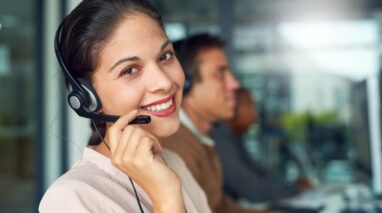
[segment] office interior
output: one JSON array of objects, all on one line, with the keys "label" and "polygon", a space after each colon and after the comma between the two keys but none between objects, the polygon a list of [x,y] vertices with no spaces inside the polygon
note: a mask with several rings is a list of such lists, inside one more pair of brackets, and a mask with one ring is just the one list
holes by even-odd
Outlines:
[{"label": "office interior", "polygon": [[[377,0],[212,0],[151,0],[163,16],[166,32],[172,41],[200,32],[207,32],[220,35],[226,39],[233,72],[244,87],[248,88],[255,99],[260,119],[245,135],[245,148],[252,158],[260,162],[274,174],[293,181],[302,176],[306,177],[319,187],[338,186],[330,189],[350,194],[349,187],[358,193],[349,196],[358,197],[373,202],[382,196],[381,101],[382,2]],[[89,121],[79,117],[68,108],[63,82],[53,50],[53,38],[58,25],[63,16],[77,4],[80,0],[14,0],[1,3],[0,10],[0,208],[6,212],[36,212],[39,201],[47,187],[79,158],[90,134]],[[242,205],[256,205],[244,201]]]}]

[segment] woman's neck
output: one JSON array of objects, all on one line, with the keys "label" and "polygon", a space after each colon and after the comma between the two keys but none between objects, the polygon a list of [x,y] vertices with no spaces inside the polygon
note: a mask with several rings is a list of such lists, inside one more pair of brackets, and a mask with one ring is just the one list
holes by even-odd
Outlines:
[{"label": "woman's neck", "polygon": [[[111,154],[110,156],[110,152],[107,146],[102,142],[101,143],[95,146],[95,150],[101,154],[109,158],[110,158]],[[108,143],[109,147],[111,146]],[[105,142],[107,143],[106,140]]]}]

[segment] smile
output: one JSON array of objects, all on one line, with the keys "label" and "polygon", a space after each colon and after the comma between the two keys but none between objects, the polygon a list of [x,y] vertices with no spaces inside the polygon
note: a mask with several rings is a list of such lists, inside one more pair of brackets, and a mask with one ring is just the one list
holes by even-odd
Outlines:
[{"label": "smile", "polygon": [[144,109],[150,112],[157,112],[166,110],[170,108],[173,104],[173,102],[171,98],[170,100],[164,103],[159,104],[145,107]]},{"label": "smile", "polygon": [[143,107],[141,107],[151,115],[153,115],[163,117],[168,116],[172,114],[176,111],[176,108],[175,95],[173,95],[169,97],[155,102],[149,105],[147,105]]}]

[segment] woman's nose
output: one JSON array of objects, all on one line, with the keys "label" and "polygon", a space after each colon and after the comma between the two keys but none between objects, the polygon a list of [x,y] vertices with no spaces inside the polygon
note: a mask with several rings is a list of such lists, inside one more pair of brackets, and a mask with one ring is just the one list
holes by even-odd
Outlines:
[{"label": "woman's nose", "polygon": [[170,77],[168,73],[159,66],[155,64],[150,67],[148,72],[149,76],[148,83],[148,88],[150,92],[155,93],[166,93],[171,89],[173,85],[173,81]]}]

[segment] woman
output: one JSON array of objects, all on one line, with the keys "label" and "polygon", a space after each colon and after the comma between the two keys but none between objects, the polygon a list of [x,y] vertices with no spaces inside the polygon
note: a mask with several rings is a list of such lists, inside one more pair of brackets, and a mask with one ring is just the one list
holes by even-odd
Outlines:
[{"label": "woman", "polygon": [[[176,132],[179,126],[179,109],[181,101],[184,76],[178,61],[174,55],[173,48],[164,31],[160,16],[148,2],[143,0],[84,0],[65,19],[61,29],[59,49],[60,58],[73,75],[83,83],[87,82],[97,95],[103,106],[97,111],[102,114],[123,115],[115,123],[105,122],[98,126],[100,134],[97,143],[85,148],[83,158],[53,184],[44,195],[39,208],[39,212],[186,212],[210,212],[205,195],[192,177],[179,157],[167,150],[162,150],[158,140]],[[137,115],[149,115],[152,123],[141,125],[128,125]],[[72,107],[76,106],[75,102],[70,102]]]}]

